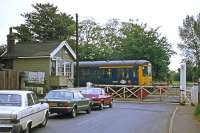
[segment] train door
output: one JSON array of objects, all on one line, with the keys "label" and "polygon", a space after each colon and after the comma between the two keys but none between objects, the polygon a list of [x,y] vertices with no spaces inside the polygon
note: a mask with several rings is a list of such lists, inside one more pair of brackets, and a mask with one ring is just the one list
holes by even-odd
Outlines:
[{"label": "train door", "polygon": [[118,76],[118,72],[117,68],[113,68],[112,71],[112,84],[118,84],[119,82]]},{"label": "train door", "polygon": [[138,65],[134,65],[132,71],[132,78],[131,79],[133,80],[131,80],[134,85],[138,85],[139,81],[138,83]]}]

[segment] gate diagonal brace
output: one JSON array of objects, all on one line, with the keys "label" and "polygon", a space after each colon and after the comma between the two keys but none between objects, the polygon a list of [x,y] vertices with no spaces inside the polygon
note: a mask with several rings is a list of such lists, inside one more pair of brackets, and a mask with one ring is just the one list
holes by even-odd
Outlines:
[{"label": "gate diagonal brace", "polygon": [[114,91],[114,95],[112,92],[111,95],[114,96],[116,94],[117,95],[121,98],[122,98],[124,97],[117,93],[123,89],[123,88],[120,89],[116,91],[110,87],[108,87],[113,93]]}]

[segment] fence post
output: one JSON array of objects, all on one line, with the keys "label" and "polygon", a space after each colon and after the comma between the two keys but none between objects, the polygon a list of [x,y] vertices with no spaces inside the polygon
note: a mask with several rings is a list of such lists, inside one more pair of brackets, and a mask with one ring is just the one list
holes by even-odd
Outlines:
[{"label": "fence post", "polygon": [[141,89],[141,100],[143,103],[143,86]]},{"label": "fence post", "polygon": [[162,100],[162,89],[163,88],[159,87],[160,99],[161,102]]},{"label": "fence post", "polygon": [[123,87],[123,95],[124,101],[126,99],[125,96],[125,87]]}]

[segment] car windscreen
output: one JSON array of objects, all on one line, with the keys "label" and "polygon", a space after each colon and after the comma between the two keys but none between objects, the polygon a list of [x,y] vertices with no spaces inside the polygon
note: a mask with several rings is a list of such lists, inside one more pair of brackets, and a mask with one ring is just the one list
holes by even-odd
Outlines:
[{"label": "car windscreen", "polygon": [[21,95],[15,94],[0,94],[0,106],[21,106]]},{"label": "car windscreen", "polygon": [[101,95],[102,93],[101,89],[82,89],[81,92],[83,94],[92,94]]},{"label": "car windscreen", "polygon": [[46,99],[58,99],[69,100],[73,99],[73,93],[72,92],[62,91],[50,91],[45,98]]}]

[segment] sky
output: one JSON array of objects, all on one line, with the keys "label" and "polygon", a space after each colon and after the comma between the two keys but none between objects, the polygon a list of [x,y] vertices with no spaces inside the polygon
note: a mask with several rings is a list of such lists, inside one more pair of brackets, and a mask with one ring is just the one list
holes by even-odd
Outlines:
[{"label": "sky", "polygon": [[44,3],[48,2],[58,7],[59,11],[64,12],[71,15],[75,17],[75,13],[79,13],[79,19],[80,21],[89,17],[91,17],[97,22],[101,24],[106,23],[109,19],[116,18],[122,21],[127,21],[130,19],[136,20],[137,18],[140,22],[147,23],[150,27],[155,28],[159,26],[160,28],[159,32],[164,36],[166,36],[171,44],[173,49],[177,54],[170,59],[170,63],[169,68],[172,70],[176,70],[180,67],[181,57],[181,53],[177,47],[177,43],[182,42],[179,36],[178,27],[182,26],[183,20],[187,15],[191,15],[196,16],[200,11],[200,0],[0,0],[0,44],[6,44],[6,36],[9,31],[9,27],[14,26],[20,25],[20,24],[24,23],[24,18],[20,14],[33,11],[32,4],[39,3]]}]

